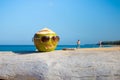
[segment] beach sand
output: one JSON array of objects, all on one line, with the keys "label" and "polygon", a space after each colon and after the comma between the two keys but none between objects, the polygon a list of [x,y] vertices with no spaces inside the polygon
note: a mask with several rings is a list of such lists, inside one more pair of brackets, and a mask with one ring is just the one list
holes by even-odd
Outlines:
[{"label": "beach sand", "polygon": [[79,50],[92,51],[114,51],[118,50],[119,51],[120,50],[120,46],[115,46],[117,47],[105,47],[93,48],[87,48],[79,49]]},{"label": "beach sand", "polygon": [[18,53],[12,52],[0,52],[0,79],[9,80],[120,80],[120,47],[110,47],[104,48],[100,47],[102,48],[84,48],[68,50],[58,50],[50,52],[16,52]]}]

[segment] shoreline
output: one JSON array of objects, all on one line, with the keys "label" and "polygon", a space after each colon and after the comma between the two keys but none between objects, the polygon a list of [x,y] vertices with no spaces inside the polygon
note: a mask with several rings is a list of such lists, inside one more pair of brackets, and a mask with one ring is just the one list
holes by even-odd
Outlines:
[{"label": "shoreline", "polygon": [[[104,47],[90,48],[63,48],[62,50],[58,50],[50,51],[50,52],[63,51],[116,51],[116,50],[120,51],[120,46],[113,46],[111,47]],[[24,52],[23,53],[25,52],[30,53],[28,52],[33,53],[46,53],[48,52],[44,52],[32,51],[0,51],[0,53],[3,52],[9,52],[13,53],[22,52],[20,53]]]}]

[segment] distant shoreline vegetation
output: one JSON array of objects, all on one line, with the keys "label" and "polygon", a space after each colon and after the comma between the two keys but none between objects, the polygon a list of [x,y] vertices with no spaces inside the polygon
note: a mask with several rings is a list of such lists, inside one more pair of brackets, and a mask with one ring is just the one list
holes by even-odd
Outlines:
[{"label": "distant shoreline vegetation", "polygon": [[[120,45],[120,40],[116,40],[118,41],[102,41],[101,44],[104,45]],[[100,45],[100,43],[97,44]]]}]

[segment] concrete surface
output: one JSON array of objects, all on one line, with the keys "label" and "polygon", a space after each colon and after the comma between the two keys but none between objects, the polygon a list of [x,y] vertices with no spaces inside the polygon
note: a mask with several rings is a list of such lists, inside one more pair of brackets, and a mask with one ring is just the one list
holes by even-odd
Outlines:
[{"label": "concrete surface", "polygon": [[56,51],[43,53],[35,52],[31,53],[27,52],[24,52],[24,54],[21,52],[17,53],[11,52],[0,52],[0,80],[41,80],[120,80],[120,51],[119,49],[113,50],[112,49],[108,50],[98,50],[92,49],[94,50],[87,50],[80,49],[76,50]]}]

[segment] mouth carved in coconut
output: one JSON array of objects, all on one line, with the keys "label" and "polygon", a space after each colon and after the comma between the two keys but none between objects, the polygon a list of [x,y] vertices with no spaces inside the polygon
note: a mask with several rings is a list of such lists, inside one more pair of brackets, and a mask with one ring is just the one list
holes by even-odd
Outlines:
[{"label": "mouth carved in coconut", "polygon": [[57,34],[51,30],[47,28],[45,28],[37,32],[34,36],[34,43],[35,45],[39,52],[40,51],[46,52],[55,50],[56,47],[60,39],[58,35],[57,37]]}]

